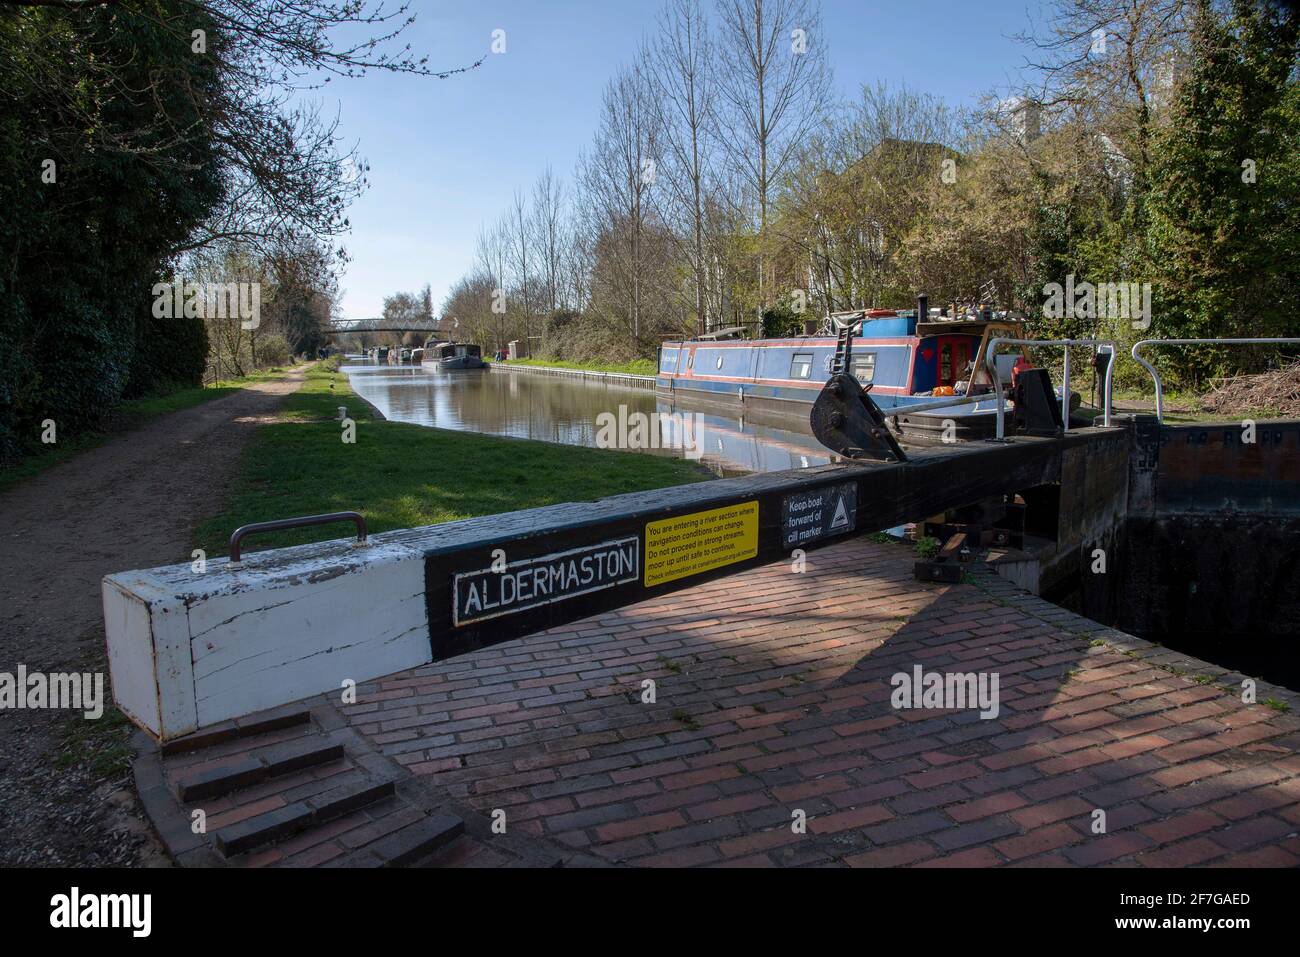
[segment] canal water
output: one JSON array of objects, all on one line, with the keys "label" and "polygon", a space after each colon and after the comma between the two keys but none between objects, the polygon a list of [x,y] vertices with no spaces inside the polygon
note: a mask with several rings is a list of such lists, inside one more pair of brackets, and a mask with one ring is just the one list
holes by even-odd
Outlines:
[{"label": "canal water", "polygon": [[[636,413],[688,414],[686,444],[699,451],[698,460],[720,476],[804,468],[827,464],[836,459],[808,432],[803,415],[757,417],[694,407],[657,395],[653,389],[521,371],[495,364],[488,370],[445,371],[433,367],[385,365],[354,357],[342,366],[354,391],[391,420],[460,431],[533,439],[577,446],[596,447],[601,413],[630,416]],[[696,457],[683,448],[669,449],[637,449],[652,454]],[[671,437],[680,433],[665,425],[661,434]]]}]

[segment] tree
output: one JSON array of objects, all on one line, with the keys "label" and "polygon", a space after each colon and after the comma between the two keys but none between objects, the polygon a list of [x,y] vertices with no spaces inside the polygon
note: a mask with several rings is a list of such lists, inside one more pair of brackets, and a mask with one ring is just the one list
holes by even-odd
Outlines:
[{"label": "tree", "polygon": [[[177,0],[160,0],[143,6],[78,10],[0,8],[0,459],[14,457],[34,442],[43,419],[55,419],[61,438],[101,422],[129,386],[142,393],[160,384],[140,379],[147,366],[134,361],[137,348],[167,348],[175,342],[149,339],[153,284],[163,278],[171,237],[195,229],[222,198],[219,159],[209,138],[177,135],[203,123],[195,102],[216,93],[220,78],[213,63],[167,43],[155,19],[181,13]],[[212,26],[202,8],[189,12],[190,23]],[[175,129],[156,122],[160,109],[172,117]]]},{"label": "tree", "polygon": [[270,297],[269,328],[278,331],[293,354],[313,356],[321,349],[332,343],[326,334],[337,305],[338,285],[335,274],[336,258],[324,244],[312,236],[300,236],[295,241],[282,243],[269,260],[270,272],[275,284]]},{"label": "tree", "polygon": [[[1220,17],[1208,2],[1197,6],[1192,42],[1193,66],[1181,87],[1169,127],[1157,137],[1152,177],[1152,264],[1158,276],[1161,310],[1156,318],[1161,333],[1180,337],[1293,336],[1300,332],[1294,304],[1300,293],[1300,206],[1300,87],[1295,80],[1295,65],[1300,54],[1300,25],[1294,16],[1266,3],[1235,0],[1228,15]],[[1226,361],[1250,362],[1250,356],[1195,350],[1169,360],[1177,372],[1195,381],[1221,368]]]},{"label": "tree", "polygon": [[[59,43],[57,62],[103,86],[105,96],[137,96],[156,102],[156,115],[129,125],[102,123],[93,101],[78,95],[76,84],[46,83],[50,99],[57,102],[59,123],[89,131],[93,148],[147,158],[154,165],[185,171],[185,157],[158,145],[161,137],[171,146],[198,138],[217,151],[225,200],[200,230],[175,235],[171,253],[182,253],[222,239],[258,243],[269,249],[286,236],[305,231],[324,237],[340,235],[347,230],[346,207],[365,187],[366,164],[351,153],[337,152],[337,118],[325,119],[314,106],[294,105],[296,94],[339,77],[358,77],[375,70],[447,79],[482,63],[438,70],[394,42],[416,21],[407,4],[386,10],[380,0],[209,0],[161,4],[153,0],[0,0],[0,8],[14,8],[23,19],[57,6],[71,21],[87,23],[96,18],[121,17],[135,29],[149,31],[156,45],[141,55],[155,58],[154,69],[135,71],[133,63],[102,57],[92,44]],[[150,96],[172,79],[156,60],[167,49],[215,70],[215,84],[187,89],[177,98]]]},{"label": "tree", "polygon": [[759,299],[766,305],[765,247],[773,191],[791,165],[805,135],[818,123],[829,99],[829,73],[825,61],[819,9],[814,0],[719,0],[720,32],[718,86],[721,108],[716,112],[720,137],[745,188],[745,200],[757,209]]},{"label": "tree", "polygon": [[670,0],[660,15],[658,36],[651,49],[652,67],[649,73],[660,108],[664,179],[668,196],[664,206],[675,233],[690,237],[682,246],[693,278],[691,283],[697,335],[710,328],[706,272],[706,194],[710,187],[707,173],[714,151],[713,129],[716,94],[712,62],[713,53],[708,25],[698,0]]},{"label": "tree", "polygon": [[957,139],[957,127],[947,107],[939,99],[901,87],[894,89],[883,83],[862,88],[859,98],[830,117],[803,148],[777,204],[778,214],[772,246],[777,266],[792,287],[806,289],[828,312],[843,308],[897,305],[914,294],[900,260],[903,241],[923,214],[930,197],[953,180],[960,155],[948,145]]},{"label": "tree", "polygon": [[406,346],[421,346],[426,339],[429,328],[424,325],[425,313],[423,300],[420,295],[406,292],[399,292],[384,298],[382,312],[385,327],[404,327],[408,331],[387,333],[389,342]]},{"label": "tree", "polygon": [[651,193],[657,178],[658,120],[653,105],[653,93],[648,86],[644,58],[624,69],[607,85],[602,101],[599,125],[590,151],[580,161],[580,176],[588,218],[586,226],[590,242],[603,246],[598,257],[609,304],[618,306],[604,317],[623,326],[634,343],[640,343],[643,330],[643,312],[647,287],[646,225],[652,215]]},{"label": "tree", "polygon": [[961,159],[958,175],[949,183],[938,175],[925,178],[922,213],[914,219],[899,249],[898,265],[906,283],[917,292],[926,292],[935,306],[947,303],[973,304],[980,301],[982,291],[990,281],[1001,296],[997,305],[1026,312],[1039,301],[1026,295],[1035,276],[1033,231],[1040,206],[1034,191],[1034,173],[1014,145],[994,138],[981,143]]},{"label": "tree", "polygon": [[[1145,203],[1150,182],[1151,142],[1187,64],[1186,45],[1192,0],[1056,0],[1049,30],[1020,38],[1035,47],[1044,58],[1030,64],[1042,83],[1025,97],[1050,113],[1063,114],[1093,134],[1088,148],[1107,153],[1112,173],[1123,189],[1119,233],[1137,237],[1145,230]],[[1134,251],[1118,251],[1119,258],[1133,258]]]},{"label": "tree", "polygon": [[532,338],[532,314],[531,284],[529,270],[529,253],[532,242],[532,224],[527,202],[522,192],[516,188],[507,221],[510,240],[510,248],[514,266],[518,280],[518,295],[523,307],[524,339],[531,344]]},{"label": "tree", "polygon": [[556,313],[562,297],[561,278],[563,268],[564,218],[565,193],[563,183],[557,179],[548,163],[543,173],[534,186],[532,205],[535,225],[535,237],[541,262],[543,292],[548,314]]},{"label": "tree", "polygon": [[53,416],[63,436],[92,425],[111,410],[126,388],[149,388],[139,377],[151,364],[135,361],[136,349],[171,349],[151,313],[153,284],[172,275],[181,256],[242,243],[267,258],[304,235],[326,240],[346,230],[345,206],[364,188],[365,164],[335,147],[336,123],[292,101],[296,93],[332,76],[356,76],[373,69],[436,77],[450,76],[393,44],[413,20],[406,6],[387,10],[370,0],[0,0],[0,458],[13,456],[30,442],[34,424]]}]

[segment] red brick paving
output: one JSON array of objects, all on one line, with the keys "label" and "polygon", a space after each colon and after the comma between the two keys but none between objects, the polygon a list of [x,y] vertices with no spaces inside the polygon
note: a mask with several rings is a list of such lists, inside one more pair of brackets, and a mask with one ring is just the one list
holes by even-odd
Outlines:
[{"label": "red brick paving", "polygon": [[[341,709],[354,727],[413,773],[484,812],[505,809],[508,825],[610,861],[640,866],[897,865],[1300,865],[1300,721],[1212,685],[1198,685],[1165,664],[1177,659],[1183,672],[1228,677],[1224,671],[1102,627],[1019,591],[980,568],[971,584],[943,586],[913,581],[911,549],[862,539],[812,552],[804,575],[778,563],[362,686],[357,705]],[[974,710],[894,710],[889,677],[919,664],[925,671],[998,673],[1001,714],[986,721]],[[333,854],[333,843],[297,850],[297,860]],[[1093,833],[1093,810],[1106,811],[1106,833]],[[654,681],[655,703],[641,703],[646,681]],[[802,834],[791,828],[799,810],[807,820]]]}]

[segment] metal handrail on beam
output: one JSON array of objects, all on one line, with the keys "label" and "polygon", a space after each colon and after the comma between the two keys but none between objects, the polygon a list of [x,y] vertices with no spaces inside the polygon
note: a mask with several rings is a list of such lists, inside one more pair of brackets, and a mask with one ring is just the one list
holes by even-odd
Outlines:
[{"label": "metal handrail on beam", "polygon": [[1163,384],[1157,369],[1139,354],[1143,347],[1150,345],[1182,345],[1215,344],[1233,345],[1240,344],[1291,344],[1300,345],[1300,338],[1196,338],[1192,339],[1147,339],[1135,343],[1131,350],[1131,356],[1152,375],[1155,385],[1155,410],[1158,422],[1163,422]]},{"label": "metal handrail on beam", "polygon": [[1111,405],[1112,381],[1117,349],[1115,340],[1085,339],[1035,340],[1004,338],[999,337],[991,340],[986,353],[986,364],[993,380],[997,403],[996,437],[1000,440],[1005,439],[1005,395],[995,359],[996,350],[1001,345],[1042,346],[1065,346],[1062,391],[1062,416],[1064,431],[1069,432],[1070,370],[1070,346],[1108,347],[1112,359],[1107,364],[1103,390],[1103,423],[1108,427],[1111,423]]},{"label": "metal handrail on beam", "polygon": [[309,527],[345,521],[355,523],[357,530],[356,544],[363,545],[367,542],[367,529],[364,517],[359,513],[352,510],[318,515],[292,518],[245,525],[238,528],[231,535],[229,546],[229,560],[233,565],[242,561],[241,543],[243,538],[251,534]]}]

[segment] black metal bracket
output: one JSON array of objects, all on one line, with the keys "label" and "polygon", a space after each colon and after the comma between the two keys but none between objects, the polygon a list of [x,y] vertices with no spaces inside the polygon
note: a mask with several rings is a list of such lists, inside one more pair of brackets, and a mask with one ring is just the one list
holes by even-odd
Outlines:
[{"label": "black metal bracket", "polygon": [[871,459],[889,462],[904,462],[908,458],[889,429],[885,417],[869,395],[870,386],[864,387],[845,370],[832,376],[815,401],[810,416],[810,426],[815,437],[830,450],[849,459]]},{"label": "black metal bracket", "polygon": [[1053,437],[1063,434],[1063,422],[1060,404],[1055,395],[1048,371],[1044,369],[1029,369],[1019,372],[1014,391],[1014,408],[1012,416],[1012,431],[1018,434]]},{"label": "black metal bracket", "polygon": [[250,524],[239,527],[232,533],[229,545],[231,562],[241,562],[241,542],[244,537],[250,534],[321,525],[344,521],[351,521],[356,525],[358,534],[357,545],[365,544],[367,537],[367,530],[364,517],[354,510],[319,515],[293,518]]}]

